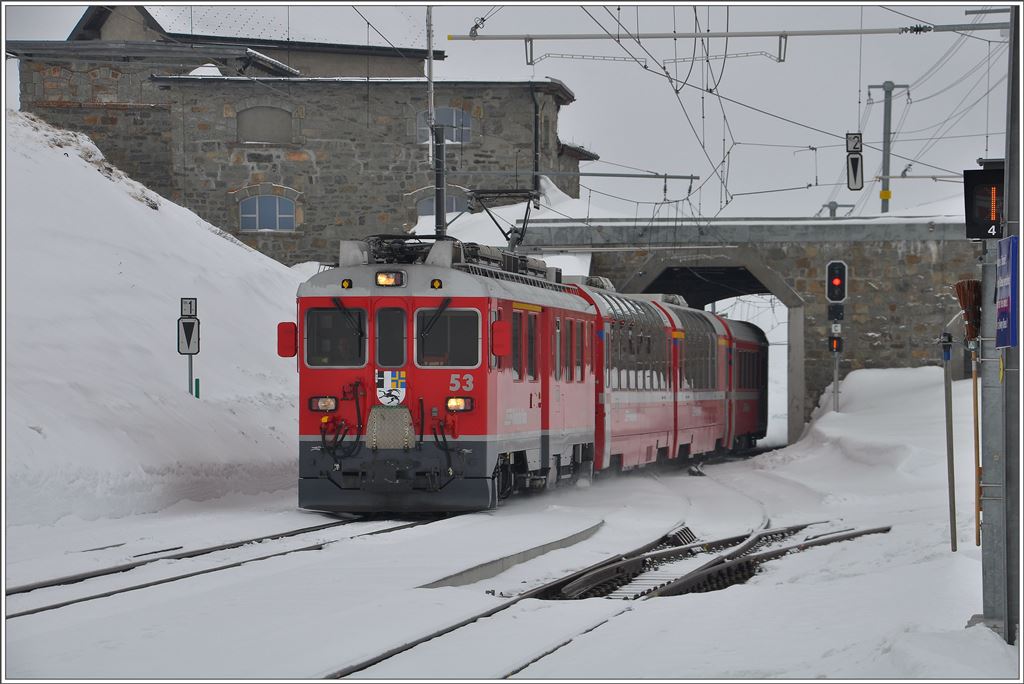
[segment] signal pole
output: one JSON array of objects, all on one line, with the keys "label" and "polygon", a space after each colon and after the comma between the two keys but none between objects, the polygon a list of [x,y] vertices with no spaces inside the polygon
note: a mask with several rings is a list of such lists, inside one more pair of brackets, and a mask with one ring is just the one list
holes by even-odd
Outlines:
[{"label": "signal pole", "polygon": [[897,85],[888,80],[880,85],[869,85],[867,89],[882,88],[884,92],[883,146],[882,189],[880,194],[881,200],[881,213],[888,213],[891,194],[889,189],[891,133],[892,94],[895,89],[909,89],[909,85]]}]

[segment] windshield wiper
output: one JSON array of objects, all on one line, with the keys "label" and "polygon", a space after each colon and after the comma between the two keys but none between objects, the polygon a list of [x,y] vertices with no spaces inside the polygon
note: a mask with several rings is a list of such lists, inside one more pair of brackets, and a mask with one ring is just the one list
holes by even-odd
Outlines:
[{"label": "windshield wiper", "polygon": [[365,338],[364,331],[359,317],[353,314],[343,303],[339,297],[334,297],[332,300],[337,308],[344,314],[347,321],[354,331],[358,333],[360,344]]},{"label": "windshield wiper", "polygon": [[431,318],[420,332],[419,335],[421,339],[426,338],[430,333],[433,327],[440,317],[450,304],[452,298],[445,298],[440,306]]}]

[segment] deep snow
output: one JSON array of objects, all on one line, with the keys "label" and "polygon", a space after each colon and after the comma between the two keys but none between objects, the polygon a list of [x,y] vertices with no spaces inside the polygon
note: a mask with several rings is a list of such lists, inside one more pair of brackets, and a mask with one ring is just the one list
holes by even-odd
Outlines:
[{"label": "deep snow", "polygon": [[[959,552],[949,552],[941,369],[859,370],[844,378],[838,414],[826,393],[800,443],[744,461],[707,466],[705,479],[678,471],[637,474],[531,497],[516,497],[500,509],[382,536],[348,539],[346,533],[316,533],[325,549],[244,565],[237,569],[5,622],[5,678],[319,677],[570,570],[633,547],[683,521],[704,538],[735,534],[770,518],[775,525],[828,519],[835,528],[893,524],[892,532],[813,550],[772,563],[746,584],[725,591],[628,604],[600,599],[557,604],[534,601],[359,674],[364,677],[601,678],[1019,678],[1019,652],[985,627],[964,625],[981,607],[981,563],[974,539],[970,382],[955,383]],[[123,562],[133,556],[180,544],[188,548],[317,523],[322,517],[294,509],[296,380],[293,361],[275,355],[274,324],[293,317],[295,288],[316,266],[283,267],[122,176],[83,137],[53,129],[27,115],[6,113],[5,294],[5,586]],[[594,535],[470,585],[418,589],[460,570],[601,523]],[[203,346],[195,367],[203,388],[198,401],[186,393],[186,361],[176,353],[174,331],[181,297],[198,297]],[[190,569],[196,563],[167,561],[166,569]]]}]

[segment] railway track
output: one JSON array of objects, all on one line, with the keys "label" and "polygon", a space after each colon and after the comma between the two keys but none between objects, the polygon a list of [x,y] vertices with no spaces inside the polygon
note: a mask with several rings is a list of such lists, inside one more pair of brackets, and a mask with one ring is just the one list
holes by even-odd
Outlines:
[{"label": "railway track", "polygon": [[[289,545],[285,548],[268,553],[263,552],[266,544],[314,534],[342,526],[368,522],[363,518],[355,518],[299,528],[217,545],[155,556],[147,555],[145,559],[91,571],[14,586],[5,590],[7,607],[15,609],[4,616],[7,620],[57,609],[83,602],[104,598],[233,568],[250,563],[301,552],[319,550],[343,540],[393,532],[431,523],[444,518],[432,517],[309,544]],[[229,559],[217,559],[205,567],[187,572],[175,572],[173,562],[208,557],[240,550]],[[151,575],[142,577],[149,569],[144,566],[155,566]],[[71,591],[60,591],[71,586]]]},{"label": "railway track", "polygon": [[[688,528],[680,528],[651,543],[512,597],[497,606],[377,655],[327,674],[326,678],[341,678],[365,671],[435,639],[460,640],[452,634],[487,618],[496,617],[527,599],[561,602],[597,597],[627,601],[622,608],[606,612],[590,624],[578,627],[577,635],[590,631],[628,610],[630,601],[721,589],[747,580],[755,574],[760,564],[814,547],[890,531],[889,526],[858,530],[847,529],[806,536],[803,540],[790,544],[783,543],[808,527],[825,523],[815,522],[769,529],[767,521],[762,528],[740,535],[708,541],[696,541]],[[561,638],[549,648],[495,676],[509,677],[570,643],[574,637]],[[431,645],[433,653],[439,649]]]}]

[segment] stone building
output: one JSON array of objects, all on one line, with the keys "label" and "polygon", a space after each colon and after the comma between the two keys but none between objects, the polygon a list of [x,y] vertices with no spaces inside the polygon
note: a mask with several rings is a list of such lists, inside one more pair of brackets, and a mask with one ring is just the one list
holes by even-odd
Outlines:
[{"label": "stone building", "polygon": [[[147,186],[285,264],[333,259],[338,240],[408,230],[421,214],[433,214],[433,168],[428,151],[426,50],[198,35],[169,32],[142,6],[89,7],[66,41],[7,41],[6,53],[20,60],[20,107],[58,126],[88,134],[110,161]],[[435,81],[436,121],[445,125],[448,211],[467,208],[466,189],[531,189],[531,171],[578,171],[580,161],[598,159],[593,153],[558,140],[558,110],[574,101],[573,93],[559,81]],[[551,180],[569,195],[578,196],[580,183],[574,175],[556,175]],[[433,60],[444,59],[444,52],[434,51]]]}]

